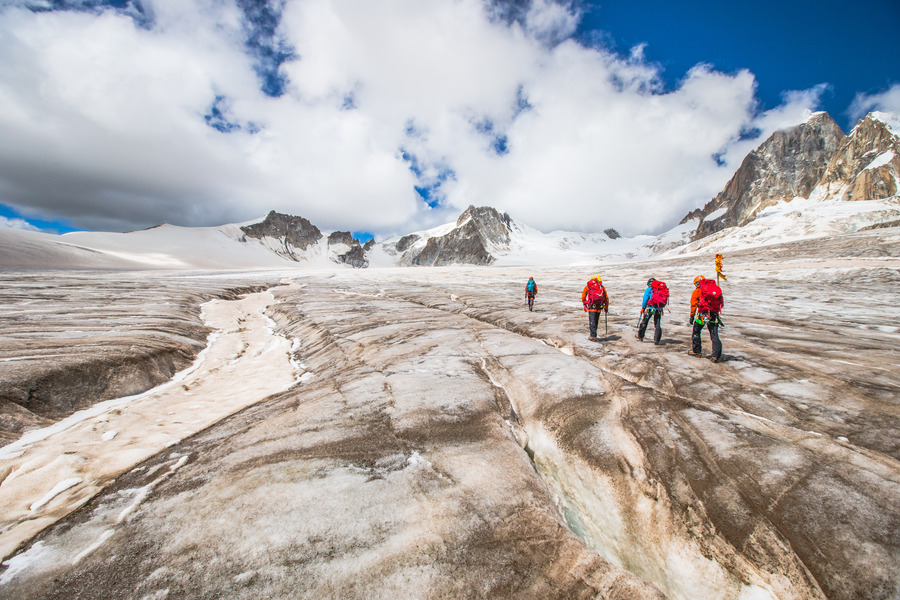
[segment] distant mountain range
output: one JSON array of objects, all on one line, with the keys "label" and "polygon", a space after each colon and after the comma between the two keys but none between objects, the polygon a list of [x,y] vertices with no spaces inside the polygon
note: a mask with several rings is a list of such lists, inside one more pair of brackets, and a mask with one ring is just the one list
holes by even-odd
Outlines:
[{"label": "distant mountain range", "polygon": [[573,265],[723,250],[816,236],[837,234],[875,227],[900,226],[900,117],[872,112],[846,136],[827,113],[815,113],[803,124],[775,133],[747,156],[723,190],[705,206],[686,215],[678,227],[660,235],[624,238],[611,228],[602,233],[555,232],[542,233],[490,207],[468,207],[453,224],[363,244],[348,232],[323,232],[306,218],[270,212],[263,220],[204,228],[189,228],[164,225],[142,231],[125,233],[75,232],[60,236],[0,228],[0,267],[107,268],[243,269],[305,266],[323,268],[338,264],[358,268],[372,267],[470,265]]}]

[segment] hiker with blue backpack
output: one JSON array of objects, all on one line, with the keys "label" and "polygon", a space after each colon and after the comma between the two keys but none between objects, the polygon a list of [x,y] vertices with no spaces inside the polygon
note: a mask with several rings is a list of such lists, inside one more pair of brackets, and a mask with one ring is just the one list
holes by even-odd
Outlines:
[{"label": "hiker with blue backpack", "polygon": [[654,344],[658,346],[661,342],[662,331],[661,322],[663,311],[668,302],[669,296],[667,285],[663,282],[651,277],[647,283],[647,287],[644,293],[642,302],[641,315],[638,330],[636,337],[639,341],[643,341],[651,316],[654,322]]},{"label": "hiker with blue backpack", "polygon": [[533,309],[534,300],[538,290],[537,285],[533,277],[529,277],[529,279],[525,287],[525,297],[528,307],[529,311],[532,311]]},{"label": "hiker with blue backpack", "polygon": [[692,348],[687,354],[696,357],[702,357],[702,347],[701,334],[705,325],[708,329],[712,345],[712,354],[708,357],[712,362],[717,363],[721,361],[722,353],[722,345],[718,333],[721,322],[719,315],[724,305],[722,291],[714,280],[708,279],[698,275],[694,280],[695,289],[691,297],[691,310],[690,323],[693,327],[692,336]]}]

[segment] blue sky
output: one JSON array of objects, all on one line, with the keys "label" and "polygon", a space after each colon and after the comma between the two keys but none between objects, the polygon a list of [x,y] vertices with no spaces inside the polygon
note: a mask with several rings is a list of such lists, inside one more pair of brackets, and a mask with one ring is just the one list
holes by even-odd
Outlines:
[{"label": "blue sky", "polygon": [[697,63],[709,63],[726,73],[746,68],[756,76],[757,95],[763,110],[781,104],[784,91],[809,89],[821,84],[827,85],[820,99],[821,109],[830,113],[846,132],[852,128],[858,115],[848,113],[857,94],[877,94],[900,82],[900,3],[896,0],[861,0],[857,2],[826,0],[758,0],[754,2],[732,2],[685,0],[679,2],[652,0],[636,2],[613,0],[588,3],[577,33],[585,43],[604,43],[623,53],[643,43],[646,58],[661,65],[668,85],[672,86]]},{"label": "blue sky", "polygon": [[900,112],[899,35],[900,1],[886,0],[856,2],[591,2],[574,0],[189,0],[4,0],[0,5],[0,207],[0,224],[62,232],[79,228],[125,232],[166,222],[189,227],[253,220],[275,210],[306,217],[323,229],[397,235],[451,221],[470,204],[493,206],[540,230],[602,231],[611,227],[628,234],[661,232],[720,191],[746,154],[777,129],[799,124],[814,110],[827,110],[846,131],[869,110]]}]

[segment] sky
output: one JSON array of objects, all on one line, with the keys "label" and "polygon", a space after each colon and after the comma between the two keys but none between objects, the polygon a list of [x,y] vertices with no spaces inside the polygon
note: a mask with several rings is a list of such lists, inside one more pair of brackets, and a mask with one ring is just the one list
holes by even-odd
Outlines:
[{"label": "sky", "polygon": [[272,210],[305,217],[323,229],[368,232],[379,238],[424,229],[454,220],[468,205],[490,205],[539,230],[602,231],[611,227],[626,235],[662,232],[719,193],[746,155],[777,129],[801,124],[813,111],[827,110],[846,132],[870,110],[900,113],[900,4],[895,0],[864,0],[858,3],[790,1],[755,3],[551,0],[13,0],[0,0],[0,225],[60,232],[75,229],[126,231],[158,225],[209,226],[259,219]]}]

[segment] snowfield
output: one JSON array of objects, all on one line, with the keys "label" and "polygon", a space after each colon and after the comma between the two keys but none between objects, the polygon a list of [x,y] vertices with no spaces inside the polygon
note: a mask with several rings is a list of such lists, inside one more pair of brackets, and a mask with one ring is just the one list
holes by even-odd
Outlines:
[{"label": "snowfield", "polygon": [[[3,273],[0,370],[4,422],[28,431],[0,451],[0,548],[4,557],[0,598],[472,598],[883,599],[900,597],[900,329],[885,307],[900,303],[900,231],[895,227],[725,252],[724,363],[689,357],[688,300],[694,275],[711,276],[715,243],[667,259],[529,267],[502,264],[486,267],[267,270],[263,271],[23,271]],[[672,293],[661,346],[634,339],[641,296],[649,276],[667,281]],[[610,294],[611,312],[599,344],[589,342],[579,295],[587,277],[600,272]],[[532,275],[541,287],[533,313],[524,306],[524,283]]]}]

